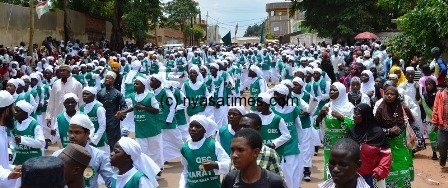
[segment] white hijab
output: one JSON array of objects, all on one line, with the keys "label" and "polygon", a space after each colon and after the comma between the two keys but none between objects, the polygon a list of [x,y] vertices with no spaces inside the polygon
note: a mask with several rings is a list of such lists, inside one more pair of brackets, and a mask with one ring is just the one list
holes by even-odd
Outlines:
[{"label": "white hijab", "polygon": [[338,82],[336,82],[331,85],[334,86],[335,86],[339,92],[339,94],[337,98],[333,100],[330,100],[329,105],[330,113],[331,115],[331,111],[335,111],[339,113],[344,116],[348,117],[349,118],[353,118],[354,111],[354,107],[352,103],[350,103],[346,94],[346,88],[343,83]]},{"label": "white hijab", "polygon": [[375,88],[374,86],[375,82],[373,74],[370,70],[365,70],[360,74],[364,74],[364,73],[368,75],[369,77],[369,81],[367,83],[363,83],[362,81],[361,85],[361,93],[367,94],[370,90],[371,91],[375,92]]},{"label": "white hijab", "polygon": [[138,60],[136,60],[131,63],[131,70],[127,73],[125,81],[126,84],[131,84],[133,83],[133,79],[138,72],[142,65],[140,61]]},{"label": "white hijab", "polygon": [[154,161],[145,154],[143,153],[142,152],[141,146],[134,140],[128,137],[122,137],[118,142],[121,147],[126,154],[130,155],[133,162],[133,166],[139,171],[146,175],[150,181],[152,185],[152,187],[158,187],[158,182],[157,184],[156,176],[160,171],[160,169]]}]

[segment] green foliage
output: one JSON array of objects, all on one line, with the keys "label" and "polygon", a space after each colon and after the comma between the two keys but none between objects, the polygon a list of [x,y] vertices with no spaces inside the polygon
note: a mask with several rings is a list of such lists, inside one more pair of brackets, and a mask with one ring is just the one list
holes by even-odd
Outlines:
[{"label": "green foliage", "polygon": [[[295,10],[305,11],[305,17],[304,26],[305,26],[312,30],[317,31],[319,36],[337,39],[352,39],[357,34],[364,31],[375,32],[381,31],[386,29],[390,22],[389,12],[377,5],[378,0],[370,0],[366,1],[352,0],[349,1],[345,0],[302,0],[304,1],[293,0],[291,8]],[[294,14],[292,10],[290,14]]]},{"label": "green foliage", "polygon": [[265,37],[266,35],[266,39],[271,39],[269,40],[275,39],[275,36],[271,33],[266,33]]},{"label": "green foliage", "polygon": [[165,24],[169,27],[177,29],[178,28],[184,29],[186,22],[192,18],[194,18],[200,13],[198,7],[198,3],[192,0],[173,0],[165,4],[164,8],[166,15],[167,13],[167,18]]},{"label": "green foliage", "polygon": [[244,35],[242,36],[245,37],[259,37],[263,28],[265,27],[265,22],[264,22],[260,24],[256,24],[252,26],[248,26],[248,28],[246,30]]},{"label": "green foliage", "polygon": [[396,53],[404,58],[409,59],[415,55],[422,55],[426,57],[430,57],[430,49],[436,46],[446,50],[447,46],[442,45],[442,40],[447,39],[448,37],[448,5],[446,2],[439,0],[427,0],[425,1],[418,1],[416,7],[412,10],[408,12],[398,19],[398,25],[400,26],[402,33],[397,36],[392,38],[387,42]]},{"label": "green foliage", "polygon": [[124,10],[122,27],[125,35],[136,40],[138,42],[142,42],[146,40],[147,36],[147,31],[155,27],[155,24],[162,15],[162,11],[158,0],[142,0],[138,1],[127,2]]},{"label": "green foliage", "polygon": [[399,13],[397,14],[402,15],[404,14],[408,11],[412,10],[413,6],[414,7],[417,0],[378,0],[378,5],[391,11],[394,12]]}]

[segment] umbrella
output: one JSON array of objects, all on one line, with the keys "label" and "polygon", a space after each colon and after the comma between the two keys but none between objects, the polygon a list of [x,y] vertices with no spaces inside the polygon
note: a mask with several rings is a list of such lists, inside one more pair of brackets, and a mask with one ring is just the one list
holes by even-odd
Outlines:
[{"label": "umbrella", "polygon": [[378,36],[372,33],[368,32],[365,32],[361,33],[355,36],[356,41],[357,40],[362,39],[378,39]]}]

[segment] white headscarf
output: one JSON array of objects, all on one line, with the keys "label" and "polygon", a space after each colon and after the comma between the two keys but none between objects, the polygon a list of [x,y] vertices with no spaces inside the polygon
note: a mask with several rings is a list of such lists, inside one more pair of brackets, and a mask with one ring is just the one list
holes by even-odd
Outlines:
[{"label": "white headscarf", "polygon": [[135,140],[128,137],[121,137],[119,141],[118,142],[121,147],[126,154],[130,155],[133,162],[133,166],[139,171],[146,175],[146,176],[150,181],[152,185],[152,187],[157,187],[158,185],[157,181],[155,178],[157,174],[161,171],[157,164],[150,158],[145,154],[142,151],[141,147]]},{"label": "white headscarf", "polygon": [[368,75],[369,77],[369,81],[367,83],[363,83],[362,81],[361,86],[361,92],[365,94],[366,94],[370,91],[371,91],[375,92],[375,88],[374,84],[375,84],[373,73],[369,70],[365,70],[360,74],[364,74],[364,73]]},{"label": "white headscarf", "polygon": [[196,65],[194,65],[190,67],[189,70],[190,71],[195,70],[198,75],[196,81],[199,82],[197,81],[203,82],[204,78],[203,77],[198,66]]},{"label": "white headscarf", "polygon": [[9,82],[6,83],[10,83],[14,85],[16,89],[17,90],[19,83],[17,79],[13,79],[13,78],[7,81]]},{"label": "white headscarf", "polygon": [[167,81],[170,82],[171,86],[174,88],[180,89],[181,85],[178,81]]},{"label": "white headscarf", "polygon": [[143,77],[139,76],[134,80],[138,81],[137,80],[141,82],[142,82],[145,87],[145,90],[149,89],[149,83],[147,79]]},{"label": "white headscarf", "polygon": [[292,88],[293,86],[293,84],[291,80],[287,79],[283,80],[279,83],[284,85],[287,86],[288,86]]},{"label": "white headscarf", "polygon": [[194,121],[196,121],[197,122],[203,126],[206,132],[204,136],[206,139],[214,134],[213,130],[216,130],[217,126],[217,125],[211,118],[201,114],[196,114],[198,115],[193,115],[190,119],[190,123]]},{"label": "white headscarf", "polygon": [[89,137],[92,141],[95,131],[94,125],[90,119],[86,114],[75,114],[71,119],[69,123],[71,124],[69,125],[77,125],[85,128],[91,131]]},{"label": "white headscarf", "polygon": [[151,75],[151,77],[157,80],[161,83],[161,87],[164,88],[162,87],[166,87],[166,83],[165,76],[160,73],[156,74]]},{"label": "white headscarf", "polygon": [[272,98],[271,94],[270,94],[266,92],[261,92],[258,96],[258,98],[261,98],[263,102],[268,103],[266,104],[271,104],[271,100]]},{"label": "white headscarf", "polygon": [[353,118],[354,108],[353,104],[349,102],[348,98],[346,94],[346,88],[343,83],[337,82],[335,82],[331,85],[336,87],[339,93],[338,97],[336,99],[332,100],[331,99],[329,103],[330,113],[328,114],[331,114],[331,111],[335,111],[346,117]]},{"label": "white headscarf", "polygon": [[251,65],[249,69],[256,73],[258,75],[256,76],[262,78],[263,74],[263,73],[259,67],[255,65]]},{"label": "white headscarf", "polygon": [[0,108],[2,108],[13,104],[14,100],[12,96],[8,91],[4,90],[0,90]]},{"label": "white headscarf", "polygon": [[305,70],[305,74],[309,73],[312,74],[313,74],[313,69],[310,67],[305,67],[304,70]]},{"label": "white headscarf", "polygon": [[34,110],[34,107],[29,103],[24,100],[22,100],[18,101],[15,105],[17,107],[28,113],[28,115],[29,117]]},{"label": "white headscarf", "polygon": [[63,97],[63,101],[68,100],[66,99],[73,98],[78,104],[79,100],[79,99],[76,94],[72,93],[66,93]]},{"label": "white headscarf", "polygon": [[282,84],[279,84],[274,87],[274,91],[275,91],[283,95],[288,95],[289,93],[289,88],[286,86]]},{"label": "white headscarf", "polygon": [[87,91],[96,96],[97,94],[97,89],[94,87],[84,87],[83,91]]},{"label": "white headscarf", "polygon": [[239,111],[243,116],[246,114],[247,114],[246,108],[245,107],[238,104],[234,105],[236,106],[231,106],[230,105],[229,110],[231,109],[235,109]]},{"label": "white headscarf", "polygon": [[131,70],[127,73],[125,81],[126,84],[132,84],[133,80],[133,79],[138,72],[142,65],[140,61],[138,60],[134,60],[136,61],[132,61],[131,66]]}]

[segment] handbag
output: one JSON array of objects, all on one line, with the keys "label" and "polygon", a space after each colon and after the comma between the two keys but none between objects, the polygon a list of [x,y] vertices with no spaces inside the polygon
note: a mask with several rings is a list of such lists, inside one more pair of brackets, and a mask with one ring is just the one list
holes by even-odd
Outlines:
[{"label": "handbag", "polygon": [[402,107],[404,119],[405,125],[406,136],[405,137],[406,141],[406,145],[408,149],[413,149],[416,144],[418,139],[416,134],[412,128],[409,122],[409,118],[407,116],[405,111],[403,107]]}]

